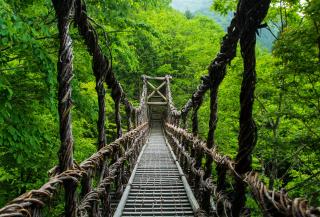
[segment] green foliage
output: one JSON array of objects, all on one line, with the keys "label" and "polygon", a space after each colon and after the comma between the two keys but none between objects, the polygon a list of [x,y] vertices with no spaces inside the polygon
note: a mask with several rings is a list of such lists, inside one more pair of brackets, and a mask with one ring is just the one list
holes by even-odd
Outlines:
[{"label": "green foliage", "polygon": [[[320,70],[319,66],[320,40],[319,28],[320,24],[318,19],[320,6],[318,1],[279,0],[272,2],[266,21],[274,32],[276,38],[271,55],[258,51],[257,70],[258,75],[255,108],[255,117],[259,131],[259,139],[254,155],[254,168],[270,178],[266,180],[270,187],[283,188],[289,189],[289,193],[293,196],[303,195],[314,204],[319,204],[319,189],[312,184],[319,181],[318,165],[319,133],[319,97],[320,89],[319,76]],[[223,100],[220,104],[219,125],[224,129],[234,129],[238,116],[237,107],[234,111],[235,106],[228,107],[229,113],[224,110],[230,95],[225,92],[223,83],[220,93]],[[228,147],[236,147],[236,140],[226,137],[221,142],[220,137],[228,134],[217,129],[217,141],[225,153],[233,153]],[[225,14],[235,9],[235,1],[214,1],[212,8],[220,13]],[[227,78],[224,82],[229,89],[233,89]],[[225,121],[227,117],[235,117],[233,123]],[[229,75],[234,72],[231,66],[228,71]],[[230,136],[236,138],[237,131],[235,131]],[[233,81],[238,80],[234,74]],[[235,89],[233,93],[239,91]]]},{"label": "green foliage", "polygon": [[0,114],[0,173],[1,178],[0,201],[1,204],[19,194],[24,192],[28,189],[37,188],[46,178],[46,174],[49,167],[54,165],[56,160],[53,157],[57,149],[58,139],[57,140],[58,128],[56,114],[53,110],[55,106],[55,81],[54,77],[55,69],[55,58],[53,59],[48,48],[49,41],[43,41],[41,38],[51,37],[52,33],[50,26],[46,25],[45,21],[48,14],[47,4],[43,4],[36,7],[29,1],[19,4],[15,1],[0,1],[1,6],[0,11],[0,25],[1,29],[0,33],[1,37],[0,44],[1,55],[0,60],[0,99],[1,103]]},{"label": "green foliage", "polygon": [[[314,204],[320,204],[319,186],[314,184],[319,178],[319,129],[320,100],[319,37],[319,1],[313,0],[300,5],[300,1],[274,1],[267,20],[275,25],[277,39],[270,54],[258,47],[257,52],[257,85],[254,114],[259,131],[259,140],[253,156],[253,168],[262,174],[262,179],[272,187],[289,189],[289,194],[293,196],[305,196]],[[56,68],[58,47],[57,32],[54,12],[50,1],[28,0],[0,0],[0,160],[0,205],[26,191],[38,187],[47,180],[46,175],[48,170],[57,164],[57,151],[59,147],[59,132],[56,96],[57,91]],[[168,74],[173,75],[172,86],[173,96],[177,107],[181,107],[189,98],[199,83],[201,75],[207,75],[207,67],[219,50],[221,40],[224,34],[223,29],[211,19],[197,14],[189,13],[183,14],[169,8],[169,0],[156,1],[144,0],[137,1],[88,1],[88,12],[93,24],[98,30],[102,51],[113,60],[113,70],[129,97],[136,103],[141,91],[141,75],[162,76]],[[72,112],[75,158],[78,163],[96,151],[97,95],[95,89],[95,79],[92,72],[91,59],[75,28],[71,27],[74,50],[74,72],[72,96],[74,104]],[[231,157],[236,156],[238,144],[239,95],[243,69],[241,57],[237,56],[228,67],[226,76],[219,91],[219,119],[216,134],[216,143],[218,150]],[[115,137],[114,106],[109,91],[106,97],[106,125],[107,139],[110,143]],[[205,140],[208,128],[209,101],[207,96],[199,112],[200,136]],[[223,14],[227,14],[235,8],[235,1],[222,1],[218,0],[213,3],[213,9]],[[253,209],[254,216],[259,216],[255,202],[250,198],[246,204]],[[122,107],[123,128],[126,123],[125,113]]]},{"label": "green foliage", "polygon": [[236,9],[237,1],[233,0],[215,0],[212,5],[211,8],[213,10],[218,12],[223,15],[227,15],[230,11],[235,11]]}]

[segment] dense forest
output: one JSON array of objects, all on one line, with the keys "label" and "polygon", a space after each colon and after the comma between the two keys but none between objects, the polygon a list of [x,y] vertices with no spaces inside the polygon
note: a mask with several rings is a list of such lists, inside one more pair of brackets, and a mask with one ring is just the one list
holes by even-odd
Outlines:
[{"label": "dense forest", "polygon": [[[257,48],[257,84],[254,115],[258,128],[258,142],[253,154],[253,168],[265,176],[264,180],[270,188],[284,189],[292,196],[300,196],[308,199],[312,205],[320,204],[320,48],[320,0],[275,0],[271,5],[264,29],[274,36],[271,50],[267,49],[259,44]],[[59,43],[55,12],[50,0],[0,0],[0,206],[24,192],[40,187],[48,178],[47,171],[57,164],[57,154],[59,146],[59,132],[57,104],[57,71],[56,66]],[[112,70],[133,103],[137,103],[141,89],[141,75],[163,76],[168,74],[172,76],[172,89],[175,105],[179,108],[184,105],[200,82],[200,77],[207,74],[207,67],[218,52],[225,28],[209,17],[190,11],[182,13],[172,8],[170,0],[148,0],[130,1],[122,0],[86,1],[91,22],[97,28],[101,49],[112,61]],[[74,71],[72,96],[73,100],[72,116],[73,120],[73,134],[75,146],[75,161],[80,162],[96,151],[97,135],[96,128],[98,108],[95,87],[95,79],[92,73],[91,59],[81,38],[77,33],[77,28],[70,27],[74,46]],[[219,93],[219,118],[216,136],[217,147],[224,154],[234,157],[238,146],[239,97],[243,67],[240,51],[228,68],[226,77],[221,86]],[[116,136],[112,97],[107,93],[106,98],[107,140],[112,141]],[[211,12],[222,17],[235,11],[236,1],[214,0],[211,5]],[[200,135],[205,139],[208,128],[209,100],[205,99],[199,114],[199,123]],[[255,207],[254,203],[249,200],[249,206]]]}]

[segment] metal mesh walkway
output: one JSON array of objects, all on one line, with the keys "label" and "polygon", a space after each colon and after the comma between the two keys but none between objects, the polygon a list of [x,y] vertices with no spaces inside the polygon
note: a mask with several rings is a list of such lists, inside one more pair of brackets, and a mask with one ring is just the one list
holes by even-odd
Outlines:
[{"label": "metal mesh walkway", "polygon": [[127,188],[120,203],[115,216],[194,216],[191,204],[193,195],[189,195],[191,191],[185,191],[189,188],[188,184],[181,179],[182,171],[176,164],[169,147],[167,146],[159,123],[154,123],[152,128],[150,137],[148,142],[145,146],[138,160],[138,164],[136,166],[131,178],[131,182]]}]

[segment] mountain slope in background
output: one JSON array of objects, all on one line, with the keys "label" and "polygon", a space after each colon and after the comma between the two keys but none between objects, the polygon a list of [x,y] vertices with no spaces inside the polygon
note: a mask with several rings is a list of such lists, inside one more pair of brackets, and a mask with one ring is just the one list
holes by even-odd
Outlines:
[{"label": "mountain slope in background", "polygon": [[[212,0],[172,0],[171,6],[175,9],[183,13],[187,11],[189,11],[193,14],[197,15],[198,14],[203,15],[209,17],[213,19],[219,24],[220,24],[225,31],[226,31],[227,28],[233,16],[232,12],[227,16],[222,16],[210,10],[211,4],[212,4]],[[271,51],[274,39],[272,35],[268,30],[264,29],[263,28],[260,32],[259,30],[258,42],[260,45],[270,51]]]},{"label": "mountain slope in background", "polygon": [[183,12],[187,11],[188,10],[193,13],[206,9],[209,9],[212,3],[212,0],[172,0],[171,6],[175,9],[180,11]]}]

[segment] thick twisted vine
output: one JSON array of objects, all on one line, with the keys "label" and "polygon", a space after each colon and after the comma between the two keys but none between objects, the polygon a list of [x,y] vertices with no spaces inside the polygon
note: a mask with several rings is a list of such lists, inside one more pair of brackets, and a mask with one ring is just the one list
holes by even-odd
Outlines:
[{"label": "thick twisted vine", "polygon": [[96,89],[98,96],[99,113],[97,125],[98,129],[98,149],[104,147],[106,143],[105,128],[105,90],[104,85],[103,85],[108,73],[111,73],[111,65],[108,60],[108,59],[102,52],[99,46],[98,41],[98,37],[93,27],[88,21],[87,13],[85,4],[83,4],[81,0],[75,0],[75,20],[80,34],[84,39],[86,45],[89,52],[92,57],[93,66],[93,70],[96,80]]},{"label": "thick twisted vine", "polygon": [[73,67],[72,63],[73,59],[72,46],[72,42],[71,38],[69,34],[69,30],[71,11],[73,7],[73,1],[60,1],[56,0],[58,1],[53,1],[55,8],[58,20],[58,25],[60,44],[59,54],[57,68],[58,66],[58,78],[57,78],[59,87],[58,88],[58,106],[60,122],[60,134],[61,146],[59,152],[59,167],[60,171],[64,171],[73,168],[73,140],[71,124],[71,110],[72,106],[71,91],[71,82],[73,75],[72,73]]},{"label": "thick twisted vine", "polygon": [[192,116],[191,115],[192,121],[192,132],[194,136],[197,136],[198,134],[199,129],[198,122],[198,111],[200,107],[199,106],[195,106],[193,109]]},{"label": "thick twisted vine", "polygon": [[[117,131],[117,136],[118,138],[122,136],[121,120],[120,109],[120,102],[122,95],[122,91],[119,91],[119,89],[113,89],[111,95],[115,103],[115,120]],[[121,86],[120,89],[121,90],[122,90]]]},{"label": "thick twisted vine", "polygon": [[126,100],[123,101],[123,102],[125,106],[125,108],[127,119],[127,131],[130,131],[132,128],[132,123],[133,109],[129,102]]},{"label": "thick twisted vine", "polygon": [[[136,162],[136,157],[135,152],[141,150],[142,146],[145,142],[147,137],[146,136],[148,132],[148,128],[143,128],[145,129],[141,129],[135,137],[125,141],[126,143],[134,139],[134,141],[130,148],[124,153],[120,154],[120,156],[109,168],[107,177],[106,175],[98,186],[87,193],[82,200],[79,205],[77,212],[79,216],[86,216],[89,211],[93,212],[92,211],[93,207],[92,206],[92,202],[97,203],[101,198],[103,199],[107,192],[106,191],[115,180],[119,179],[119,175],[118,171],[123,165],[126,160],[133,157],[134,158],[132,161]],[[119,144],[123,149],[124,144]],[[101,200],[105,202],[107,200]]]},{"label": "thick twisted vine", "polygon": [[[238,174],[236,170],[236,163],[227,156],[222,155],[215,149],[208,149],[206,143],[189,133],[185,130],[168,123],[165,123],[165,130],[169,143],[173,146],[181,146],[181,142],[176,138],[181,138],[181,140],[187,141],[193,144],[193,149],[198,149],[203,153],[209,154],[215,163],[225,167],[233,176],[238,178],[249,187],[254,198],[260,206],[266,217],[267,216],[276,216],[299,217],[303,216],[308,217],[316,217],[320,216],[320,207],[315,207],[309,206],[306,200],[301,198],[290,199],[284,191],[278,191],[274,189],[269,189],[259,178],[257,173],[250,171],[243,174]],[[212,185],[212,180],[210,179],[205,180],[201,178],[201,185],[206,188],[218,199],[218,194],[222,195],[223,200],[220,202],[222,212],[228,214],[224,216],[232,217],[231,209],[232,207],[229,197]],[[188,153],[182,152],[188,159],[187,161],[192,172],[200,177],[204,177],[204,170],[201,168],[197,169],[194,167],[195,163],[195,159]],[[176,139],[169,139],[173,136]]]},{"label": "thick twisted vine", "polygon": [[[222,208],[224,213],[230,213],[231,209],[231,203],[227,197],[222,192],[218,191],[217,187],[213,183],[212,179],[204,179],[205,172],[202,167],[197,166],[197,159],[190,154],[183,146],[182,144],[190,141],[186,139],[185,135],[180,134],[176,134],[174,130],[170,127],[166,127],[165,132],[167,138],[169,142],[174,148],[176,156],[179,153],[183,157],[179,159],[180,162],[185,161],[190,171],[195,178],[196,179],[195,183],[196,183],[202,188],[207,189],[210,194],[213,194],[216,200],[217,207]],[[193,149],[198,149],[200,152],[199,146],[194,144]],[[185,170],[188,174],[189,170]],[[199,139],[198,142],[202,142]],[[177,138],[181,138],[180,140]]]},{"label": "thick twisted vine", "polygon": [[[240,103],[241,106],[240,115],[239,149],[236,158],[236,165],[235,169],[238,174],[243,174],[251,170],[252,157],[251,155],[257,140],[257,129],[252,115],[253,107],[256,78],[256,72],[255,68],[256,64],[255,52],[256,38],[256,32],[267,14],[270,3],[270,0],[263,0],[258,4],[253,0],[240,2],[238,8],[239,12],[243,11],[239,17],[237,24],[238,28],[241,29],[241,39],[240,37],[241,52],[243,59],[244,68],[242,86],[241,84]],[[245,199],[245,183],[240,179],[236,177],[234,202],[233,203],[233,216],[240,216],[242,211],[244,213]]]},{"label": "thick twisted vine", "polygon": [[[198,110],[199,110],[201,105],[203,101],[203,97],[198,97],[194,95],[193,94],[191,101],[193,110],[192,117],[192,131],[195,136],[198,134]],[[207,87],[209,84],[209,80],[204,76],[200,79],[202,79],[202,84],[205,84]],[[185,113],[186,111],[184,110],[185,108],[182,109],[182,114],[186,115]],[[201,90],[204,91],[204,90],[205,89]]]},{"label": "thick twisted vine", "polygon": [[[71,122],[71,109],[72,105],[71,92],[71,81],[73,76],[72,72],[73,68],[72,62],[73,60],[72,45],[72,41],[69,33],[70,19],[74,4],[73,0],[62,1],[58,0],[52,0],[55,9],[58,21],[58,26],[60,45],[58,63],[58,106],[60,125],[60,137],[61,143],[59,153],[59,171],[62,172],[68,170],[73,169],[73,140]],[[76,203],[75,192],[76,188],[75,183],[69,180],[64,180],[65,198],[65,215],[69,217],[75,216]]]},{"label": "thick twisted vine", "polygon": [[[190,99],[183,108],[181,112],[184,116],[192,108],[199,108],[202,103],[204,95],[210,87],[210,112],[209,129],[207,141],[208,148],[212,148],[214,145],[214,135],[217,124],[217,111],[218,89],[220,84],[224,78],[226,73],[226,67],[236,55],[237,42],[238,42],[240,36],[240,32],[236,25],[238,16],[237,13],[232,20],[227,33],[224,37],[221,45],[220,52],[210,65],[208,71],[209,76],[202,76],[202,83],[194,93],[193,93],[191,102]],[[205,177],[208,178],[211,176],[212,166],[212,160],[210,156],[206,156],[206,172]],[[197,132],[197,114],[195,111],[192,116],[193,120],[193,132]],[[204,200],[203,208],[209,213],[210,207],[210,200]],[[208,198],[210,192],[205,192],[203,195],[204,198]],[[225,173],[218,173],[223,176]],[[222,176],[221,179],[225,179]]]},{"label": "thick twisted vine", "polygon": [[166,95],[168,102],[168,107],[167,118],[170,123],[174,123],[175,125],[179,125],[179,120],[181,116],[181,112],[176,109],[173,102],[171,90],[170,85],[171,87],[170,82],[171,76],[166,76],[165,79],[167,84],[166,87]]},{"label": "thick twisted vine", "polygon": [[[90,53],[93,57],[93,67],[95,75],[97,79],[97,90],[101,97],[104,93],[102,84],[101,79],[105,82],[112,91],[112,96],[115,101],[120,101],[124,104],[126,108],[133,111],[134,109],[132,105],[126,97],[126,95],[117,79],[116,79],[111,67],[111,64],[108,59],[103,53],[99,45],[98,40],[98,36],[95,29],[91,24],[87,14],[86,6],[82,0],[76,0],[76,20],[78,28],[80,33],[84,39],[88,49]],[[103,138],[102,129],[102,122],[104,122],[101,117],[98,122],[99,126],[99,132],[101,135],[99,134],[99,138]],[[122,133],[118,123],[117,126],[118,136],[122,134]],[[104,112],[102,108],[100,113]],[[119,117],[116,121],[120,121]],[[102,98],[101,103],[102,105]]]},{"label": "thick twisted vine", "polygon": [[[186,117],[189,112],[194,106],[194,101],[197,101],[202,102],[205,94],[209,87],[208,83],[204,83],[202,80],[202,82],[197,88],[197,89],[192,95],[191,99],[188,100],[186,104],[185,104],[181,110],[181,115]],[[207,81],[207,76],[204,76],[200,78],[202,79],[206,79]]]},{"label": "thick twisted vine", "polygon": [[[236,55],[236,49],[237,43],[239,36],[239,30],[236,26],[237,21],[239,14],[239,10],[232,20],[230,25],[228,29],[228,33],[223,40],[230,42],[226,44],[222,43],[221,51],[218,55],[209,66],[209,73],[210,99],[210,110],[209,129],[207,139],[207,145],[210,150],[215,144],[215,129],[216,131],[218,116],[217,118],[218,104],[218,93],[219,87],[224,78],[226,74],[226,67]],[[212,171],[212,163],[213,161],[211,157],[207,155],[206,158],[206,169],[205,178],[210,178]],[[209,213],[210,211],[210,200],[204,200],[203,208]],[[203,197],[206,198],[210,197],[210,192],[204,192]],[[223,173],[219,173],[219,175],[224,175]],[[219,179],[224,179],[224,177],[220,177]]]},{"label": "thick twisted vine", "polygon": [[[206,92],[210,87],[210,83],[213,84],[212,80],[214,79],[217,83],[221,82],[224,76],[223,72],[220,73],[220,70],[216,73],[218,67],[221,69],[225,68],[227,64],[231,62],[231,61],[236,55],[236,50],[238,41],[240,37],[239,30],[236,26],[237,15],[235,15],[231,22],[231,23],[227,30],[227,34],[224,37],[221,45],[219,54],[217,56],[211,63],[209,67],[208,75],[202,77],[202,83],[198,87],[196,91],[192,95],[192,100],[189,100],[183,107],[181,111],[183,114],[187,113],[192,109],[194,102],[202,103],[204,96]],[[215,73],[215,77],[213,77],[213,73]]]},{"label": "thick twisted vine", "polygon": [[[103,168],[108,172],[108,168],[104,168],[107,158],[113,153],[117,153],[118,148],[116,143],[124,140],[128,143],[136,138],[137,134],[147,127],[148,116],[146,104],[146,84],[140,99],[140,104],[138,108],[134,108],[127,99],[119,83],[114,76],[107,58],[103,54],[98,44],[98,37],[86,14],[86,8],[82,1],[77,0],[73,1],[64,1],[52,0],[57,15],[60,45],[58,65],[59,101],[60,130],[61,146],[59,153],[59,165],[54,168],[54,176],[43,186],[38,190],[32,191],[19,197],[0,210],[0,216],[40,216],[40,209],[47,204],[57,191],[59,186],[63,184],[66,192],[65,213],[66,216],[74,216],[76,208],[75,192],[77,185],[80,181],[82,186],[80,198],[92,191],[91,182],[92,176],[97,175],[96,170]],[[96,89],[98,94],[99,108],[98,133],[98,148],[101,148],[98,152],[78,166],[73,162],[73,143],[71,127],[71,109],[72,105],[71,94],[72,66],[72,41],[69,35],[69,25],[74,11],[80,35],[83,37],[89,52],[93,57],[93,69],[96,80]],[[139,113],[136,117],[139,123],[127,134],[121,137],[107,147],[104,147],[106,142],[104,130],[105,107],[104,103],[105,90],[102,83],[105,81],[112,90],[112,93],[117,105],[116,112],[118,116],[117,126],[121,126],[119,115],[119,105],[121,101],[125,104],[126,109]],[[121,136],[121,127],[117,134]],[[120,173],[124,177],[128,174]],[[96,206],[97,202],[91,205]],[[121,181],[121,186],[125,183]],[[107,198],[105,203],[109,202]],[[130,161],[135,162],[132,158]]]},{"label": "thick twisted vine", "polygon": [[134,138],[138,138],[141,134],[146,135],[148,131],[148,123],[144,123],[133,130],[125,134],[120,138],[116,140],[112,143],[106,146],[95,153],[89,158],[84,161],[77,167],[70,170],[65,171],[53,177],[39,189],[28,192],[13,200],[0,210],[0,217],[15,216],[32,216],[36,209],[41,208],[47,205],[54,196],[54,194],[58,191],[59,187],[66,181],[74,183],[79,183],[82,178],[91,174],[97,169],[100,168],[107,159],[112,156],[119,150],[121,145],[127,143],[125,142],[130,141]]}]

